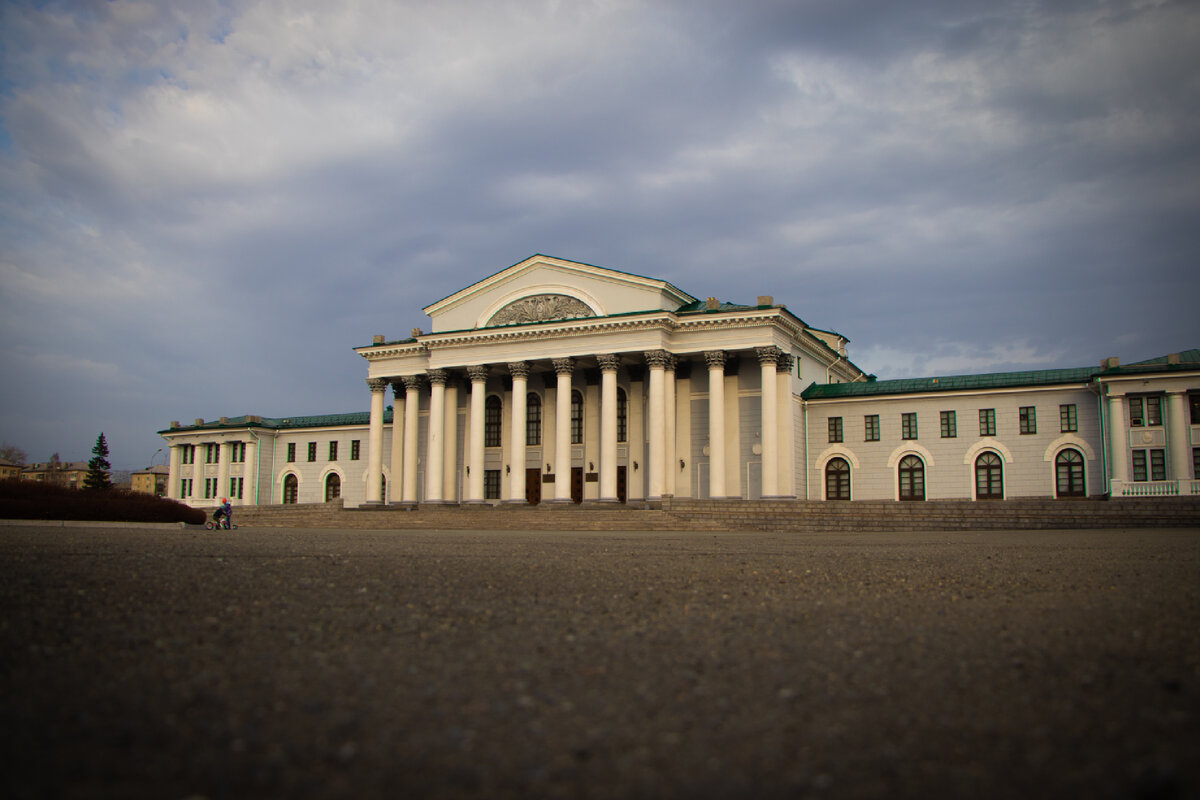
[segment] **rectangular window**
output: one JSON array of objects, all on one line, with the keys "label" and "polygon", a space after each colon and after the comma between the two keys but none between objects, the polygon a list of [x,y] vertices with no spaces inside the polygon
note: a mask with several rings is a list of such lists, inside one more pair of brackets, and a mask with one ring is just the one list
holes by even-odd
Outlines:
[{"label": "rectangular window", "polygon": [[308,445],[308,449],[307,458],[308,462],[315,462],[317,457],[317,442],[309,442]]},{"label": "rectangular window", "polygon": [[229,496],[240,500],[243,499],[243,477],[230,478],[230,485]]},{"label": "rectangular window", "polygon": [[880,441],[880,426],[879,415],[866,415],[864,419],[865,431],[865,441]]},{"label": "rectangular window", "polygon": [[296,458],[296,443],[288,443],[287,448],[287,462],[295,462]]},{"label": "rectangular window", "polygon": [[1131,427],[1140,427],[1144,425],[1144,418],[1143,399],[1140,397],[1128,397],[1129,415],[1129,423]]},{"label": "rectangular window", "polygon": [[918,438],[918,422],[916,413],[902,413],[902,439],[908,440]]},{"label": "rectangular window", "polygon": [[1146,405],[1146,425],[1151,426],[1162,426],[1162,413],[1161,408],[1162,402],[1162,398],[1158,396],[1152,396],[1145,399]]},{"label": "rectangular window", "polygon": [[496,469],[489,469],[484,471],[484,493],[485,499],[494,500],[500,499],[500,470]]},{"label": "rectangular window", "polygon": [[1193,479],[1200,479],[1200,447],[1193,448]]},{"label": "rectangular window", "polygon": [[1134,482],[1155,481],[1166,481],[1165,456],[1165,449],[1153,449],[1149,450],[1139,449],[1132,451],[1133,477]]},{"label": "rectangular window", "polygon": [[204,498],[207,499],[216,498],[218,487],[216,478],[204,478]]},{"label": "rectangular window", "polygon": [[956,411],[940,411],[941,438],[956,438]]},{"label": "rectangular window", "polygon": [[995,409],[980,409],[979,414],[980,436],[996,436]]},{"label": "rectangular window", "polygon": [[211,443],[205,445],[205,463],[210,464],[217,463],[218,461],[219,445]]},{"label": "rectangular window", "polygon": [[355,461],[360,460],[360,440],[352,440],[351,443],[350,460]]},{"label": "rectangular window", "polygon": [[180,484],[180,499],[184,499],[190,496],[191,491],[192,479],[181,479]]},{"label": "rectangular window", "polygon": [[1061,432],[1077,432],[1077,410],[1075,404],[1065,404],[1060,406],[1060,424]]},{"label": "rectangular window", "polygon": [[1190,394],[1189,397],[1190,417],[1190,421],[1192,425],[1200,424],[1200,394]]},{"label": "rectangular window", "polygon": [[1019,412],[1019,416],[1020,434],[1036,434],[1037,430],[1036,425],[1036,407],[1020,407]]},{"label": "rectangular window", "polygon": [[839,443],[843,441],[843,419],[840,417],[830,417],[828,420],[828,441],[832,443]]},{"label": "rectangular window", "polygon": [[338,455],[338,441],[331,441],[329,444],[329,461],[337,461]]},{"label": "rectangular window", "polygon": [[542,406],[537,395],[530,394],[527,400],[526,413],[526,444],[530,446],[540,446],[542,442]]}]

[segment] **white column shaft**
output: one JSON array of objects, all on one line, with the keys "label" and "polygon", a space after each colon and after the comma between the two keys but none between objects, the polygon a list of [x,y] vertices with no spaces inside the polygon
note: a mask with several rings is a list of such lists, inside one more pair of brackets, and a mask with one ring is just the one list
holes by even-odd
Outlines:
[{"label": "white column shaft", "polygon": [[406,399],[397,388],[400,384],[395,384],[393,388],[393,414],[390,465],[389,493],[393,503],[398,502],[402,494],[404,471],[404,431],[406,411]]},{"label": "white column shaft", "polygon": [[650,365],[649,380],[649,413],[648,428],[649,450],[649,500],[660,500],[665,490],[666,427],[665,389],[664,385],[665,367],[660,363]]},{"label": "white column shaft", "polygon": [[601,374],[601,443],[600,466],[600,500],[605,501],[617,501],[617,370],[604,369]]},{"label": "white column shaft", "polygon": [[1128,481],[1128,459],[1124,396],[1120,395],[1109,396],[1108,402],[1109,408],[1109,444],[1112,480],[1124,483]]},{"label": "white column shaft", "polygon": [[1167,395],[1168,412],[1167,417],[1168,444],[1170,456],[1170,470],[1169,477],[1174,480],[1188,480],[1192,458],[1189,446],[1189,426],[1186,413],[1187,409],[1186,394],[1182,392],[1172,392]]},{"label": "white column shaft", "polygon": [[676,444],[676,420],[677,410],[675,370],[671,368],[666,370],[664,377],[664,483],[663,491],[665,495],[674,496],[676,492],[676,478],[678,474]]},{"label": "white column shaft", "polygon": [[431,380],[430,406],[428,419],[426,469],[425,473],[426,483],[425,501],[436,503],[443,501],[444,462],[445,385],[443,378]]},{"label": "white column shaft", "polygon": [[402,503],[417,503],[418,469],[419,386],[414,382],[405,384],[406,389],[403,454],[402,486],[401,493]]},{"label": "white column shaft", "polygon": [[761,424],[762,474],[762,495],[766,497],[775,497],[779,494],[778,424],[776,374],[776,365],[774,360],[766,360],[761,362]]},{"label": "white column shaft", "polygon": [[468,502],[482,502],[484,498],[485,422],[486,392],[486,379],[482,377],[473,377],[471,382],[469,451],[468,464],[468,485],[467,498]]},{"label": "white column shaft", "polygon": [[527,376],[523,374],[513,376],[510,452],[510,502],[525,502],[525,485],[527,390]]},{"label": "white column shaft", "polygon": [[714,498],[725,498],[725,414],[724,391],[724,367],[720,364],[709,364],[709,497]]},{"label": "white column shaft", "polygon": [[371,382],[371,402],[369,420],[368,459],[367,482],[365,497],[367,504],[378,504],[382,502],[381,494],[384,393],[387,384],[383,381]]},{"label": "white column shaft", "polygon": [[555,451],[555,500],[570,501],[572,457],[571,459],[571,413],[572,375],[570,371],[560,370],[557,374],[556,402]]}]

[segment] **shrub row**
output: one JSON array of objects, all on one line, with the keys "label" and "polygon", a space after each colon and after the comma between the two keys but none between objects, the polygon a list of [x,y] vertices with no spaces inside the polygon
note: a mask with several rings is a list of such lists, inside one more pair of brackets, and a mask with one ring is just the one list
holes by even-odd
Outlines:
[{"label": "shrub row", "polygon": [[0,481],[0,518],[141,522],[184,522],[192,524],[204,524],[206,512],[166,498],[124,490],[87,490],[27,480],[9,479]]}]

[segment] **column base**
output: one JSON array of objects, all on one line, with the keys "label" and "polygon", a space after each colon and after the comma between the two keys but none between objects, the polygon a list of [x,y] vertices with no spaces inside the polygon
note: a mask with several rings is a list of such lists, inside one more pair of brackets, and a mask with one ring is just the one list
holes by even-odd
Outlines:
[{"label": "column base", "polygon": [[572,504],[574,501],[569,498],[554,498],[542,500],[542,505],[563,505]]}]

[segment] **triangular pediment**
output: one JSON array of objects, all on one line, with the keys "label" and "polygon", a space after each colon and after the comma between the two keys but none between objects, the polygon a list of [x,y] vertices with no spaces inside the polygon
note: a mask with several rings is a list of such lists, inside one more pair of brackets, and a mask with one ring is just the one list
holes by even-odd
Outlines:
[{"label": "triangular pediment", "polygon": [[616,270],[536,254],[426,307],[423,311],[431,317],[433,333],[557,320],[608,316],[642,311],[675,310],[695,299],[667,282]]}]

